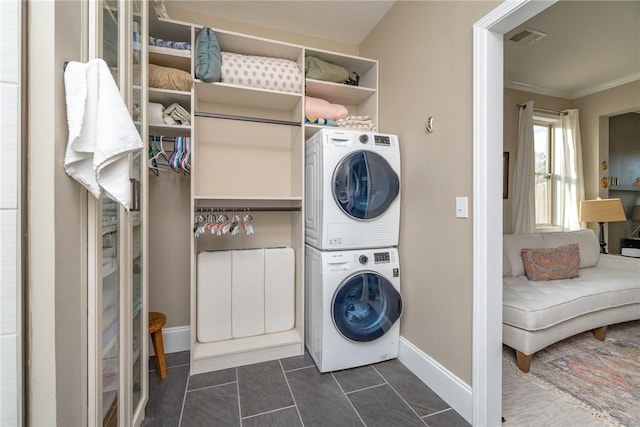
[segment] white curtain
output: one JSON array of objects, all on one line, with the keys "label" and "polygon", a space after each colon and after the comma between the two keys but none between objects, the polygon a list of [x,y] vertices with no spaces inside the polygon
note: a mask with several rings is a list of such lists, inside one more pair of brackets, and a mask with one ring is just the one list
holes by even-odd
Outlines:
[{"label": "white curtain", "polygon": [[513,234],[532,233],[536,232],[535,215],[535,183],[534,179],[535,165],[533,125],[533,111],[534,105],[533,101],[527,101],[520,109],[519,114],[517,147],[516,164],[514,171],[514,198],[512,208],[512,230]]},{"label": "white curtain", "polygon": [[583,228],[587,225],[579,223],[579,207],[580,201],[584,200],[584,183],[582,165],[582,155],[579,125],[579,113],[577,109],[562,111],[560,128],[556,133],[555,165],[554,177],[557,181],[556,187],[557,221],[563,230],[574,230]]}]

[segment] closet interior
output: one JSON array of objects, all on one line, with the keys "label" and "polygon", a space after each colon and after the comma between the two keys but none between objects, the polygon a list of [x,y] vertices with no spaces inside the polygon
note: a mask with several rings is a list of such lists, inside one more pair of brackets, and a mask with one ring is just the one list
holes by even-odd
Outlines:
[{"label": "closet interior", "polygon": [[[303,204],[305,172],[304,141],[325,125],[305,122],[305,97],[311,96],[342,105],[353,115],[370,116],[375,126],[378,122],[378,63],[374,60],[320,50],[228,31],[214,29],[224,61],[248,62],[273,61],[279,66],[296,68],[287,84],[241,79],[223,73],[222,82],[208,83],[195,78],[194,46],[203,25],[158,18],[150,13],[148,57],[149,71],[148,103],[149,167],[149,309],[166,312],[175,325],[190,325],[191,374],[304,354],[304,208]],[[341,66],[358,76],[357,86],[304,78],[305,59],[309,55]],[[171,295],[175,305],[156,309],[156,294]],[[153,66],[170,75],[170,83],[157,81]],[[179,306],[188,296],[188,314]],[[155,104],[161,104],[162,114],[154,113]]]}]

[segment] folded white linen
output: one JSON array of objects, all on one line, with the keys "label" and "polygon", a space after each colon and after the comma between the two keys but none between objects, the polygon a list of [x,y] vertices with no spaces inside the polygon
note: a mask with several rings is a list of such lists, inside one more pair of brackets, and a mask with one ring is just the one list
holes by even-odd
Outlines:
[{"label": "folded white linen", "polygon": [[148,102],[148,116],[150,124],[164,124],[163,116],[164,106],[159,103]]},{"label": "folded white linen", "polygon": [[104,192],[107,196],[120,203],[128,210],[131,202],[131,186],[129,178],[129,168],[128,153],[143,148],[143,143],[124,103],[107,65],[103,60],[98,58],[85,63],[68,62],[64,75],[69,135],[64,163],[66,173],[84,186],[97,198]]}]

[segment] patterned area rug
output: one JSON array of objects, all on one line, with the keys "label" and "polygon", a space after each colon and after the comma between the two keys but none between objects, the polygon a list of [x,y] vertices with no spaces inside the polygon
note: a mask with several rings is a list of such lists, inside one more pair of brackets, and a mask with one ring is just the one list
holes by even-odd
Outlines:
[{"label": "patterned area rug", "polygon": [[532,361],[530,375],[570,396],[567,401],[578,401],[582,408],[607,424],[627,426],[640,426],[640,320],[609,326],[605,342],[597,341],[591,332],[586,332],[555,344],[535,354]]}]

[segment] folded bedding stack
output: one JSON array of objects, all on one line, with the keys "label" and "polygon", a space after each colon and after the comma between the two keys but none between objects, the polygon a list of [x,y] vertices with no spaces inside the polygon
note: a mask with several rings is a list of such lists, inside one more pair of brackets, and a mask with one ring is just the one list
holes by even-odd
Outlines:
[{"label": "folded bedding stack", "polygon": [[332,119],[324,118],[313,117],[305,116],[305,123],[310,124],[315,124],[327,126],[337,126],[337,121]]},{"label": "folded bedding stack", "polygon": [[337,120],[337,126],[343,128],[355,129],[360,130],[368,130],[377,131],[376,127],[373,123],[370,115],[365,115],[363,116],[348,116],[343,119]]},{"label": "folded bedding stack", "polygon": [[167,40],[162,39],[153,37],[154,36],[149,36],[149,45],[154,46],[182,50],[186,50],[191,51],[191,44],[188,42],[182,42]]},{"label": "folded bedding stack", "polygon": [[190,116],[189,112],[178,103],[173,103],[163,110],[163,120],[165,124],[176,125],[190,126]]},{"label": "folded bedding stack", "polygon": [[345,118],[348,116],[348,112],[347,108],[339,104],[332,104],[323,99],[307,96],[305,98],[305,123],[316,124],[330,126],[337,126],[337,121]]},{"label": "folded bedding stack", "polygon": [[164,124],[173,125],[190,126],[191,122],[191,117],[188,111],[178,103],[173,103],[165,108],[162,104],[150,102],[148,105],[148,115],[150,124]]}]

